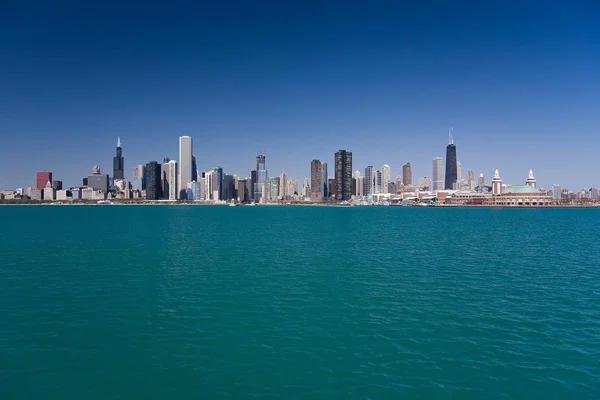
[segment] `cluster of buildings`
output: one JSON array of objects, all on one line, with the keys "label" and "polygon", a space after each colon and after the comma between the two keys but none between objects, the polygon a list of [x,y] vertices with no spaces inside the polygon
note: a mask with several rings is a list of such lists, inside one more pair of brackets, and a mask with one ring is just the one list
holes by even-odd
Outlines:
[{"label": "cluster of buildings", "polygon": [[300,191],[297,180],[290,179],[284,171],[279,176],[269,176],[264,155],[257,155],[255,166],[246,177],[225,173],[221,166],[202,172],[198,170],[193,150],[193,139],[189,136],[179,136],[179,160],[164,158],[162,162],[154,161],[134,167],[131,181],[125,178],[125,165],[120,138],[118,138],[113,164],[112,176],[101,172],[100,166],[94,166],[91,174],[82,178],[81,185],[65,189],[61,180],[53,180],[52,172],[45,171],[37,172],[34,187],[9,191],[0,191],[0,199],[15,199],[28,198],[32,200],[57,201],[132,199],[155,201],[251,202],[256,203],[283,202],[348,202],[352,204],[448,204],[514,206],[544,206],[580,203],[593,203],[599,201],[598,189],[585,189],[576,194],[554,184],[551,190],[538,189],[532,170],[528,175],[523,185],[508,185],[503,183],[497,169],[489,185],[486,181],[484,175],[480,174],[476,182],[474,171],[468,171],[464,177],[451,130],[446,151],[445,166],[443,157],[434,157],[431,177],[422,177],[413,182],[413,171],[410,162],[403,165],[401,174],[393,180],[390,166],[386,164],[377,169],[371,165],[365,167],[363,175],[358,169],[353,172],[352,151],[340,150],[334,154],[333,170],[329,170],[327,161],[315,159],[310,162],[310,178],[305,178]]}]

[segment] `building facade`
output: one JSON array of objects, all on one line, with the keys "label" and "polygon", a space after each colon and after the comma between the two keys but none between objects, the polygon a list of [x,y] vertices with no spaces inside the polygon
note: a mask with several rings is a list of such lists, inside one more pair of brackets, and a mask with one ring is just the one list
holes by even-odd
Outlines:
[{"label": "building facade", "polygon": [[458,179],[457,168],[457,150],[453,140],[453,134],[454,133],[450,132],[449,143],[446,149],[446,161],[445,182],[444,189],[448,190],[452,190],[455,183]]},{"label": "building facade", "polygon": [[38,189],[43,190],[46,186],[48,182],[52,182],[52,172],[44,171],[40,171],[42,172],[36,172],[36,189]]},{"label": "building facade", "polygon": [[352,153],[345,150],[340,150],[335,153],[335,169],[336,191],[334,193],[337,200],[349,200],[353,194],[352,187]]},{"label": "building facade", "polygon": [[179,139],[179,177],[177,185],[178,189],[180,192],[179,198],[185,199],[187,184],[192,181],[193,141],[190,136],[181,136]]},{"label": "building facade", "polygon": [[374,167],[372,166],[368,166],[365,168],[363,196],[368,196],[375,193],[375,174]]},{"label": "building facade", "polygon": [[388,164],[384,164],[381,169],[381,176],[382,176],[381,180],[381,184],[382,192],[385,193],[389,193],[388,190],[389,183],[391,182],[391,168]]},{"label": "building facade", "polygon": [[146,194],[146,200],[158,200],[162,197],[161,176],[161,167],[159,163],[155,161],[152,161],[145,165]]},{"label": "building facade", "polygon": [[442,190],[444,187],[444,172],[443,159],[440,157],[436,157],[433,159],[432,180],[432,186],[431,190],[437,191],[438,190]]},{"label": "building facade", "polygon": [[310,197],[312,201],[318,201],[322,200],[323,196],[322,173],[322,161],[315,159],[311,161],[310,186]]},{"label": "building facade", "polygon": [[116,154],[113,158],[113,180],[120,180],[124,179],[124,158],[122,155],[122,151],[120,139],[119,137],[117,141]]},{"label": "building facade", "polygon": [[413,179],[411,178],[413,177],[412,168],[410,161],[403,166],[402,171],[402,181],[404,186],[412,186]]}]

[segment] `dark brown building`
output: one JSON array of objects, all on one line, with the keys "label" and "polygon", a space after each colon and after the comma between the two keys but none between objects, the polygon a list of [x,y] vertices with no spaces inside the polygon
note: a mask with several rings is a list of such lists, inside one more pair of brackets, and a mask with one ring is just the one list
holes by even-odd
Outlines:
[{"label": "dark brown building", "polygon": [[336,183],[334,191],[329,191],[330,194],[335,194],[336,199],[341,200],[349,200],[351,197],[353,192],[352,181],[352,153],[345,150],[340,150],[335,153],[335,181]]}]

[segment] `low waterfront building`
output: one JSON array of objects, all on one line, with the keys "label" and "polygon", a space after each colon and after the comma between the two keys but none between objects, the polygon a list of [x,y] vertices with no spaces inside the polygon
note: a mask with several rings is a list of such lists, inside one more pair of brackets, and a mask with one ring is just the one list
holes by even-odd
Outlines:
[{"label": "low waterfront building", "polygon": [[73,188],[69,191],[71,192],[71,196],[72,200],[81,200],[81,189],[79,188]]},{"label": "low waterfront building", "polygon": [[93,200],[94,189],[90,187],[89,187],[81,190],[81,199],[84,200]]},{"label": "low waterfront building", "polygon": [[525,185],[512,186],[499,195],[494,196],[494,205],[503,206],[534,207],[550,206],[556,203],[556,201],[544,191],[535,187],[528,183]]},{"label": "low waterfront building", "polygon": [[57,190],[56,193],[56,200],[63,201],[69,200],[68,199],[68,191],[66,190]]},{"label": "low waterfront building", "polygon": [[31,200],[42,200],[43,198],[43,190],[41,189],[31,188],[30,192],[30,196],[29,194]]}]

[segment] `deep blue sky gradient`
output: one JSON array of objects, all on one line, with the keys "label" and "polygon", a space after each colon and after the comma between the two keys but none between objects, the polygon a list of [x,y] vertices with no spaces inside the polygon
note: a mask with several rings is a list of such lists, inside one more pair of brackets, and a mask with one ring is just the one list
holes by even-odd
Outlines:
[{"label": "deep blue sky gradient", "polygon": [[600,6],[595,1],[472,1],[437,2],[433,1],[295,1],[271,1],[141,2],[127,5],[120,2],[42,1],[6,0],[0,4],[0,189],[34,185],[35,170],[50,170],[67,185],[77,185],[96,163],[110,174],[117,136],[121,137],[128,179],[137,164],[178,157],[178,135],[191,134],[200,171],[220,165],[228,172],[245,176],[255,166],[254,154],[265,151],[270,176],[285,171],[300,181],[309,176],[310,160],[317,158],[333,164],[333,152],[344,147],[354,153],[354,169],[390,164],[394,178],[406,161],[412,162],[415,178],[432,175],[432,157],[445,156],[448,128],[452,125],[464,174],[470,169],[489,178],[497,167],[506,183],[523,184],[529,169],[533,169],[540,185],[548,188],[555,182],[574,190],[599,186],[600,112]]}]

